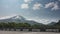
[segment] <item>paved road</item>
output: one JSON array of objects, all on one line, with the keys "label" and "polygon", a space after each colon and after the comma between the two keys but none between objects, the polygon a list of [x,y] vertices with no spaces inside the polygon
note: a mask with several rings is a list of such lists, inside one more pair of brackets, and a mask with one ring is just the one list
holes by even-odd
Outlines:
[{"label": "paved road", "polygon": [[60,33],[52,32],[25,32],[13,31],[0,31],[0,34],[60,34]]}]

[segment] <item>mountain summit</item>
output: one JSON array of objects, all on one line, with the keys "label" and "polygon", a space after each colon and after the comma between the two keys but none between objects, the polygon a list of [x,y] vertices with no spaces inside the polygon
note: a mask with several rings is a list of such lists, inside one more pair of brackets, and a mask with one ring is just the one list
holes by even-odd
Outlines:
[{"label": "mountain summit", "polygon": [[20,20],[20,22],[25,20],[25,18],[19,15],[15,15],[17,16],[8,16],[0,18],[0,22],[19,22]]},{"label": "mountain summit", "polygon": [[35,24],[40,24],[38,22],[31,20],[26,20],[23,16],[17,15],[16,16],[12,16],[11,18],[11,16],[8,18],[0,19],[0,22],[13,22],[20,23],[24,23]]},{"label": "mountain summit", "polygon": [[25,18],[23,16],[17,15],[12,17],[9,19],[14,19],[25,20]]}]

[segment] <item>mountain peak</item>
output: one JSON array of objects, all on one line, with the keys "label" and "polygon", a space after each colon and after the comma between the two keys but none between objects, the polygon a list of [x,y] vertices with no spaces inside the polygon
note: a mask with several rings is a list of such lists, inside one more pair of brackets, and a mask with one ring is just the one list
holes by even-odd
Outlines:
[{"label": "mountain peak", "polygon": [[9,16],[1,17],[0,20],[5,19],[11,19],[9,18],[16,19],[25,19],[23,16],[19,15],[11,15],[13,16]]},{"label": "mountain peak", "polygon": [[16,15],[16,16],[11,17],[14,19],[26,19],[24,17],[20,15]]},{"label": "mountain peak", "polygon": [[17,18],[21,18],[21,16],[19,15],[14,16],[15,20]]},{"label": "mountain peak", "polygon": [[1,17],[0,22],[12,22],[21,23],[25,23],[34,24],[39,23],[33,20],[26,20],[23,16],[19,15],[14,15],[16,16],[11,16],[7,17],[7,16],[2,19]]}]

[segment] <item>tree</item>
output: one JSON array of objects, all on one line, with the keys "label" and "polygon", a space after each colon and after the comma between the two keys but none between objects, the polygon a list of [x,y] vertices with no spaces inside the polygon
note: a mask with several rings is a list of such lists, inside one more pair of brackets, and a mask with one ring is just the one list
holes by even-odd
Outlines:
[{"label": "tree", "polygon": [[32,28],[40,28],[40,25],[36,24],[32,25]]},{"label": "tree", "polygon": [[12,23],[8,23],[9,28],[16,28],[16,24],[17,25],[15,22],[10,22]]}]

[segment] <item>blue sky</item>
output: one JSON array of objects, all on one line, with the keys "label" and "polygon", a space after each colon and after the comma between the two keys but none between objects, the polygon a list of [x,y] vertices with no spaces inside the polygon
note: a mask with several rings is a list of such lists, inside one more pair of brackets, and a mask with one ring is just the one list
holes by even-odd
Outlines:
[{"label": "blue sky", "polygon": [[34,20],[40,23],[44,23],[45,24],[49,23],[53,21],[58,22],[56,21],[60,20],[60,0],[0,0],[0,17],[4,16],[17,15],[21,15],[27,19],[30,20]]}]

